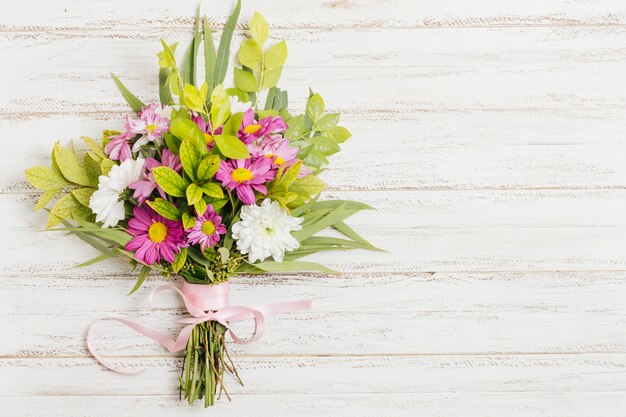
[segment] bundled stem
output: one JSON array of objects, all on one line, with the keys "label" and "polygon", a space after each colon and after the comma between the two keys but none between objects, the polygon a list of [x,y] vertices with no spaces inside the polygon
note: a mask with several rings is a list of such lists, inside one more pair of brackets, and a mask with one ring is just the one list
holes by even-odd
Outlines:
[{"label": "bundled stem", "polygon": [[[185,353],[185,358],[180,379],[180,399],[185,399],[192,405],[196,399],[204,399],[204,406],[208,407],[214,405],[216,393],[220,398],[222,390],[230,401],[230,397],[224,385],[224,371],[227,370],[233,374],[240,383],[242,383],[226,348],[224,335],[225,327],[216,322],[206,322],[195,326],[190,336]],[[225,357],[229,363],[224,362]]]}]

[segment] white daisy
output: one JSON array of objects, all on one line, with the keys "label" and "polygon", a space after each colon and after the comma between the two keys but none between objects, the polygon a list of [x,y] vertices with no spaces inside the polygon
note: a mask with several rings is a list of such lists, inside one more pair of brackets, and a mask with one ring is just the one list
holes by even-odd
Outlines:
[{"label": "white daisy", "polygon": [[240,102],[237,96],[230,96],[229,101],[230,99],[230,102],[231,114],[235,114],[240,112],[244,113],[253,106],[251,102]]},{"label": "white daisy", "polygon": [[232,236],[237,242],[237,249],[243,254],[248,254],[248,260],[252,263],[264,260],[271,256],[276,262],[282,262],[285,251],[292,251],[300,246],[299,242],[291,235],[291,231],[301,230],[302,218],[290,216],[278,202],[265,199],[260,206],[250,205],[243,206],[240,214],[241,220],[232,226]]},{"label": "white daisy", "polygon": [[131,159],[127,159],[119,165],[114,165],[107,176],[100,175],[98,188],[93,194],[90,199],[89,205],[91,209],[96,215],[96,221],[104,223],[102,227],[111,227],[116,225],[121,220],[125,218],[124,202],[122,198],[122,194],[128,187],[132,183],[139,180],[142,176],[144,171],[144,159],[139,159],[135,160]]}]

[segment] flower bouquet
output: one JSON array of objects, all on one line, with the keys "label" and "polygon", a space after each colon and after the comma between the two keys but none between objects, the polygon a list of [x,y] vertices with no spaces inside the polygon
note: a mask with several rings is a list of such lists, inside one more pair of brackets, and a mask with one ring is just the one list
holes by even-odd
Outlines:
[{"label": "flower bouquet", "polygon": [[[224,337],[228,332],[236,343],[248,343],[262,336],[265,315],[308,309],[311,302],[307,300],[251,307],[231,306],[228,299],[229,280],[238,274],[288,273],[305,271],[334,272],[320,264],[298,260],[307,255],[326,250],[366,249],[377,250],[343,222],[348,217],[369,207],[358,202],[318,199],[325,185],[317,176],[351,133],[338,124],[338,113],[325,113],[322,96],[310,92],[305,114],[293,115],[288,110],[288,94],[277,86],[288,52],[284,40],[266,48],[269,30],[264,18],[256,12],[250,22],[250,37],[244,40],[237,55],[241,66],[234,68],[234,88],[224,88],[230,45],[240,9],[240,1],[224,27],[217,51],[206,19],[196,16],[194,35],[179,66],[175,56],[177,45],[162,41],[163,52],[158,53],[160,102],[144,103],[129,91],[116,76],[112,77],[134,113],[127,115],[123,131],[104,131],[101,142],[83,136],[84,151],[55,144],[52,153],[52,167],[38,166],[26,170],[27,181],[44,192],[34,208],[50,211],[46,228],[71,232],[101,253],[80,266],[89,265],[111,258],[122,258],[139,269],[137,282],[130,292],[136,291],[152,270],[166,277],[180,276],[184,279],[182,290],[170,283],[155,289],[150,297],[167,288],[180,294],[191,317],[177,321],[186,325],[176,339],[124,319],[112,318],[157,341],[171,352],[184,351],[184,361],[180,379],[180,393],[191,403],[204,397],[204,406],[213,405],[217,394],[227,393],[223,378],[226,371],[239,378]],[[248,339],[237,337],[228,324],[249,319],[255,322],[254,334]],[[118,372],[133,373],[116,368],[97,353],[87,337],[88,348],[102,364]],[[204,57],[204,81],[197,82],[198,56],[202,44]]]}]

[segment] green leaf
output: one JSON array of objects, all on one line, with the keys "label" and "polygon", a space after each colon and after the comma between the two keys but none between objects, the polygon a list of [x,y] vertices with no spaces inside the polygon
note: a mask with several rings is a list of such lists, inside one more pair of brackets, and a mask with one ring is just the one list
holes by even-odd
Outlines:
[{"label": "green leaf", "polygon": [[326,136],[315,136],[307,140],[308,142],[314,144],[315,149],[325,156],[329,156],[334,154],[340,151],[340,148],[338,144],[330,138]]},{"label": "green leaf", "polygon": [[216,58],[216,54],[214,42],[211,29],[210,28],[206,16],[204,16],[203,21],[204,43],[205,67],[205,81],[209,87],[209,91],[212,91],[215,86],[215,76]]},{"label": "green leaf", "polygon": [[34,207],[34,210],[39,210],[45,207],[60,191],[61,190],[48,190],[43,193]]},{"label": "green leaf", "polygon": [[82,267],[89,266],[107,259],[111,258],[112,257],[108,254],[102,253],[104,254],[99,255],[94,258],[90,260],[73,266],[73,268],[77,268]]},{"label": "green leaf", "polygon": [[206,201],[204,199],[200,198],[194,205],[195,210],[198,215],[200,216],[204,215],[205,211],[206,211],[207,205]]},{"label": "green leaf", "polygon": [[139,275],[138,275],[136,283],[129,293],[128,295],[130,295],[137,291],[142,285],[151,270],[152,269],[148,266],[144,265],[141,269]]},{"label": "green leaf", "polygon": [[103,175],[107,176],[109,172],[114,165],[116,165],[115,162],[107,158],[101,161],[100,166],[102,175]]},{"label": "green leaf", "polygon": [[228,19],[221,36],[216,58],[215,71],[214,84],[217,85],[221,84],[224,80],[229,60],[230,47],[233,35],[241,7],[241,0],[238,0],[234,11]]},{"label": "green leaf", "polygon": [[187,202],[189,205],[193,205],[197,203],[198,201],[202,199],[203,193],[202,189],[195,184],[193,183],[187,187],[186,192]]},{"label": "green leaf", "polygon": [[171,71],[171,69],[167,68],[160,68],[159,73],[159,93],[160,103],[163,105],[170,105],[174,103],[174,102],[168,81]]},{"label": "green leaf", "polygon": [[284,40],[269,48],[266,52],[264,56],[264,65],[266,70],[279,68],[283,67],[286,61],[288,53],[286,42]]},{"label": "green leaf", "polygon": [[305,124],[305,115],[299,115],[290,119],[287,123],[289,127],[285,135],[292,140],[295,140],[303,136],[307,131]]},{"label": "green leaf", "polygon": [[200,150],[206,150],[206,144],[203,133],[200,129],[197,124],[190,120],[185,118],[177,117],[171,121],[170,126],[170,132],[174,135],[183,140],[189,140],[193,141]]},{"label": "green leaf", "polygon": [[54,158],[60,170],[65,178],[69,181],[76,184],[86,186],[96,186],[98,181],[94,184],[93,180],[87,175],[83,167],[76,156],[73,150],[64,148],[57,142],[54,147],[53,152]]},{"label": "green leaf", "polygon": [[339,113],[329,113],[322,116],[314,125],[314,131],[326,131],[330,130],[336,126],[338,122],[340,117]]},{"label": "green leaf", "polygon": [[181,218],[183,225],[184,229],[188,229],[194,226],[196,222],[196,218],[192,216],[187,213],[183,213]]},{"label": "green leaf", "polygon": [[342,143],[344,142],[352,136],[350,132],[345,128],[341,126],[336,126],[326,133],[337,143]]},{"label": "green leaf", "polygon": [[326,188],[326,184],[314,175],[308,175],[297,179],[289,188],[291,192],[294,192],[302,196],[307,200],[311,198],[311,196],[318,194]]},{"label": "green leaf", "polygon": [[173,135],[169,133],[165,133],[164,136],[165,142],[167,146],[167,147],[173,154],[178,155],[179,155],[180,149],[179,149],[182,142],[182,140],[176,136]]},{"label": "green leaf", "polygon": [[113,74],[111,74],[115,83],[122,94],[124,98],[130,106],[135,112],[139,113],[144,106],[146,105],[141,101],[127,89],[119,79],[118,77]]},{"label": "green leaf", "polygon": [[224,127],[222,131],[222,135],[226,135],[235,136],[237,135],[241,125],[243,119],[244,113],[241,112],[234,114],[229,118]]},{"label": "green leaf", "polygon": [[94,153],[90,151],[84,156],[83,163],[84,170],[86,175],[94,186],[94,187],[98,184],[101,173],[101,162],[103,159],[99,157]]},{"label": "green leaf", "polygon": [[329,213],[321,219],[312,224],[302,228],[301,230],[293,232],[292,235],[301,242],[306,239],[312,236],[316,233],[328,227],[330,227],[337,222],[342,221],[348,217],[358,212],[360,210],[346,209],[340,206],[335,210]]},{"label": "green leaf", "polygon": [[235,86],[239,89],[245,92],[250,92],[257,91],[257,83],[256,79],[253,74],[249,72],[239,68],[234,67],[234,78]]},{"label": "green leaf", "polygon": [[202,154],[197,145],[189,139],[183,140],[179,150],[180,154],[180,159],[182,164],[185,171],[192,180],[196,180],[196,174],[199,165],[202,159]]},{"label": "green leaf", "polygon": [[224,124],[228,118],[230,114],[230,102],[228,94],[224,87],[220,84],[214,88],[211,94],[210,100],[212,105],[210,113],[212,125],[214,129],[216,129]]},{"label": "green leaf", "polygon": [[153,201],[145,201],[149,206],[160,215],[168,219],[173,220],[180,220],[181,214],[176,206],[172,203],[168,201],[161,198],[157,198]]},{"label": "green leaf", "polygon": [[106,155],[101,145],[95,140],[91,138],[85,136],[81,137],[83,141],[95,155],[96,155],[101,158],[106,158]]},{"label": "green leaf", "polygon": [[[73,216],[73,212],[78,209],[81,205],[75,197],[70,193],[68,193],[61,197],[52,208],[49,215],[56,217],[52,219],[52,223],[56,222],[55,226],[60,223],[56,218],[65,219],[71,219]],[[50,218],[48,224],[46,228],[54,227],[50,225]]]},{"label": "green leaf", "polygon": [[322,115],[324,111],[324,102],[321,96],[316,93],[310,97],[307,103],[306,107],[306,111],[307,115],[311,118],[314,123],[317,122]]},{"label": "green leaf", "polygon": [[298,261],[284,261],[282,262],[267,261],[263,262],[255,263],[251,266],[253,266],[266,272],[279,273],[288,273],[295,272],[314,271],[330,274],[336,274],[336,272],[318,263]]},{"label": "green leaf", "polygon": [[185,181],[180,175],[170,168],[165,166],[152,168],[152,172],[158,185],[168,194],[175,197],[185,197],[185,191],[187,187],[187,183]]},{"label": "green leaf", "polygon": [[65,179],[51,168],[43,166],[36,166],[28,169],[24,172],[29,183],[38,189],[46,191],[57,190],[68,184]]},{"label": "green leaf", "polygon": [[208,183],[201,186],[202,191],[208,196],[213,198],[220,199],[224,198],[224,195],[223,190],[221,186],[215,183]]},{"label": "green leaf", "polygon": [[193,85],[189,84],[185,84],[183,89],[184,91],[184,96],[185,104],[192,110],[199,112],[203,112],[205,103],[207,98],[208,89],[208,85],[204,82],[200,90]]},{"label": "green leaf", "polygon": [[171,264],[172,269],[174,273],[179,273],[179,272],[184,265],[187,259],[187,248],[182,248],[180,252],[181,253],[176,254],[176,258],[174,263]]},{"label": "green leaf", "polygon": [[199,165],[197,169],[197,177],[198,181],[205,181],[211,179],[217,172],[220,166],[221,161],[218,155],[209,155],[202,160]]},{"label": "green leaf", "polygon": [[282,66],[277,68],[273,68],[263,72],[263,79],[261,84],[260,89],[264,89],[274,87],[278,82],[280,78],[282,70]]},{"label": "green leaf", "polygon": [[242,43],[239,50],[238,55],[239,60],[241,64],[257,72],[261,72],[263,68],[262,69],[263,57],[263,53],[261,48],[254,39],[245,39]]},{"label": "green leaf", "polygon": [[176,43],[169,45],[162,39],[159,39],[163,47],[163,51],[156,54],[159,59],[159,63],[160,67],[165,68],[172,68],[176,67],[176,62],[174,54],[178,44]]},{"label": "green leaf", "polygon": [[86,207],[89,207],[89,201],[91,197],[95,191],[95,189],[91,188],[83,188],[79,189],[76,189],[71,191],[71,192],[76,199],[77,199],[79,203]]},{"label": "green leaf", "polygon": [[252,37],[258,44],[262,46],[266,40],[269,33],[269,29],[266,21],[263,16],[259,13],[255,11],[253,16],[250,21],[250,33]]},{"label": "green leaf", "polygon": [[228,158],[235,159],[246,159],[250,157],[249,151],[244,143],[238,138],[234,136],[226,135],[215,135],[214,138],[216,145],[221,153]]}]

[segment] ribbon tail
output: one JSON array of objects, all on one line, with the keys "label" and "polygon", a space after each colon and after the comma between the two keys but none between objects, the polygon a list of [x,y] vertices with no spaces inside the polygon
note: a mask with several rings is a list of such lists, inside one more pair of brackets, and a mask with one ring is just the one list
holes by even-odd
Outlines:
[{"label": "ribbon tail", "polygon": [[163,346],[171,353],[179,351],[185,348],[190,335],[195,323],[187,326],[180,332],[176,340],[174,340],[169,336],[155,330],[133,322],[124,319],[112,317],[105,317],[92,322],[88,329],[86,342],[89,351],[100,364],[113,371],[121,374],[134,375],[143,373],[145,369],[132,371],[119,368],[112,364],[99,353],[93,346],[92,340],[94,329],[96,324],[103,321],[116,321],[153,340]]}]

